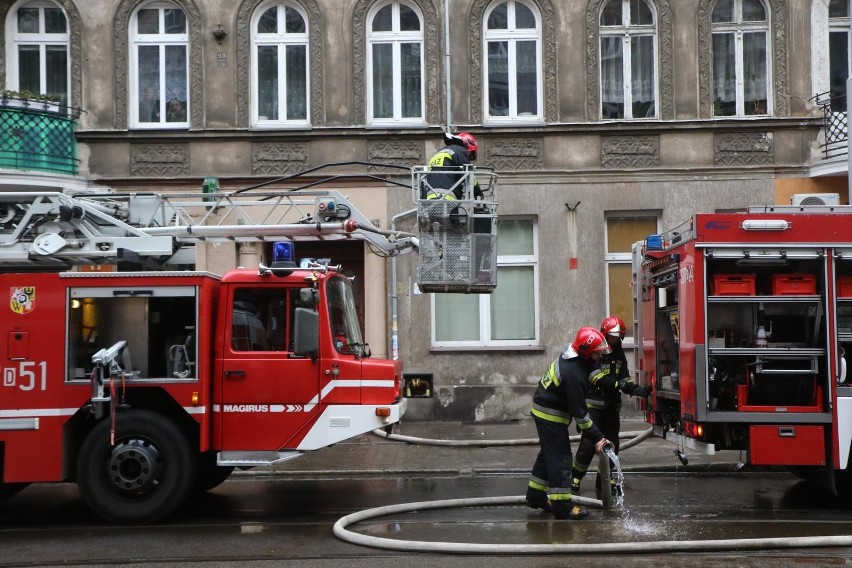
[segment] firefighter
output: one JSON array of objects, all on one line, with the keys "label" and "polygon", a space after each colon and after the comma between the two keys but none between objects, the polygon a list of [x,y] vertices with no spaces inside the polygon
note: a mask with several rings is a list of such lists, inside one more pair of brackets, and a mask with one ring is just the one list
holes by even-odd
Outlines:
[{"label": "firefighter", "polygon": [[[475,137],[471,134],[464,132],[457,135],[445,133],[444,138],[445,146],[433,155],[429,162],[430,173],[426,176],[426,183],[421,193],[421,198],[455,200],[464,198],[464,182],[459,183],[464,176],[464,166],[476,161],[478,146]],[[477,199],[483,196],[478,184],[474,179],[474,195]]]},{"label": "firefighter", "polygon": [[[637,385],[632,381],[622,343],[626,330],[625,322],[615,315],[611,315],[603,320],[600,330],[604,335],[611,351],[601,358],[601,367],[593,372],[587,377],[586,390],[586,402],[591,418],[601,431],[603,435],[613,443],[613,450],[617,455],[619,448],[621,393],[644,398],[650,394],[650,387]],[[596,449],[592,441],[582,438],[573,463],[572,471],[571,492],[577,494],[580,490],[580,484],[589,467]],[[612,479],[611,492],[616,490],[615,479]],[[600,476],[596,480],[596,487],[600,488]]]},{"label": "firefighter", "polygon": [[578,331],[575,339],[551,365],[542,377],[534,395],[532,413],[539,438],[540,450],[534,463],[526,495],[527,502],[530,507],[552,512],[557,519],[584,519],[589,511],[578,505],[572,505],[569,474],[572,458],[569,434],[569,426],[573,419],[591,442],[596,451],[600,452],[607,441],[589,416],[586,406],[583,385],[590,372],[596,367],[602,355],[610,349],[603,334],[595,328],[583,327]]}]

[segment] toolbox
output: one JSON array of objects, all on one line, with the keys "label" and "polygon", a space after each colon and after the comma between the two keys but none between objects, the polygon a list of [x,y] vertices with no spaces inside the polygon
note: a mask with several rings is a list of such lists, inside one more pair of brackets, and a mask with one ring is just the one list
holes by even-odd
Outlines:
[{"label": "toolbox", "polygon": [[711,295],[722,296],[728,296],[732,295],[743,296],[755,296],[755,281],[756,279],[754,274],[718,274],[713,276],[712,284]]},{"label": "toolbox", "polygon": [[822,465],[826,464],[824,429],[822,425],[798,425],[749,425],[749,445],[750,463],[754,465]]}]

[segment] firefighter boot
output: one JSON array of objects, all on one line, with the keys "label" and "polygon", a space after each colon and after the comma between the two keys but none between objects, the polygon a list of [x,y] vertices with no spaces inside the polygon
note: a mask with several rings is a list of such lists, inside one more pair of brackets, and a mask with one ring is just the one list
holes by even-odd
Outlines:
[{"label": "firefighter boot", "polygon": [[571,484],[570,489],[572,495],[579,495],[580,493],[580,487],[581,479],[573,476]]},{"label": "firefighter boot", "polygon": [[556,501],[552,502],[553,513],[555,518],[561,520],[567,519],[574,520],[580,520],[585,518],[589,515],[587,509],[575,504],[568,500]]},{"label": "firefighter boot", "polygon": [[551,512],[551,506],[546,494],[544,492],[528,488],[526,496],[527,505],[533,509],[540,509],[545,512]]}]

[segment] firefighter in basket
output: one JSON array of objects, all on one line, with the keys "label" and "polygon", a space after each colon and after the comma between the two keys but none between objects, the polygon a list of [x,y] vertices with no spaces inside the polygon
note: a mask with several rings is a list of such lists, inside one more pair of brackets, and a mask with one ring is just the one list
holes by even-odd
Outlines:
[{"label": "firefighter in basket", "polygon": [[525,498],[530,507],[552,512],[557,519],[584,519],[588,514],[587,509],[571,503],[570,470],[572,459],[569,429],[572,420],[576,420],[578,426],[597,452],[601,452],[608,442],[589,415],[585,402],[584,385],[587,377],[597,366],[603,354],[611,351],[603,335],[597,328],[583,327],[578,331],[575,339],[550,366],[541,379],[534,395],[532,413],[538,434],[540,450],[534,463]]},{"label": "firefighter in basket", "polygon": [[[430,173],[426,176],[426,183],[421,189],[421,198],[432,199],[459,200],[465,198],[464,166],[469,165],[476,160],[478,147],[475,137],[471,134],[464,132],[457,135],[445,133],[444,138],[445,146],[433,155],[429,162]],[[478,182],[474,179],[474,199],[483,199],[483,193],[480,188]]]},{"label": "firefighter in basket", "polygon": [[[611,315],[603,320],[600,330],[604,335],[611,351],[601,357],[601,367],[588,375],[586,386],[586,403],[590,416],[606,438],[612,441],[615,454],[619,452],[621,393],[639,397],[647,397],[651,391],[651,387],[637,385],[632,381],[622,343],[626,330],[625,322],[615,315]],[[579,495],[581,482],[594,456],[596,448],[592,441],[583,436],[580,442],[572,467],[571,492]],[[599,474],[596,479],[596,489],[600,490],[601,480]],[[611,490],[614,494],[616,490],[616,481],[613,477]]]}]

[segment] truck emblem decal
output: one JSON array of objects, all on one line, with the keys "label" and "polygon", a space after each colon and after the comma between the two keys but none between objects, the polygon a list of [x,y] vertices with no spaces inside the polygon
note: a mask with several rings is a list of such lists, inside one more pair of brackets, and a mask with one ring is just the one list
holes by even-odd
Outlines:
[{"label": "truck emblem decal", "polygon": [[35,307],[35,287],[11,287],[10,304],[10,308],[14,313],[21,314],[27,314],[33,311]]},{"label": "truck emblem decal", "polygon": [[726,221],[710,221],[705,224],[705,229],[710,230],[727,230],[731,228],[731,224]]}]

